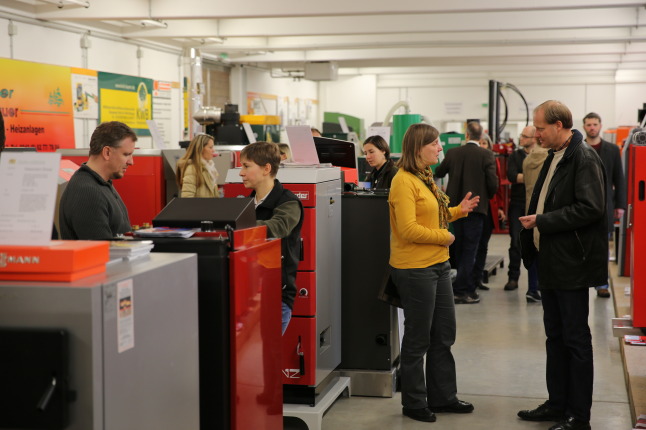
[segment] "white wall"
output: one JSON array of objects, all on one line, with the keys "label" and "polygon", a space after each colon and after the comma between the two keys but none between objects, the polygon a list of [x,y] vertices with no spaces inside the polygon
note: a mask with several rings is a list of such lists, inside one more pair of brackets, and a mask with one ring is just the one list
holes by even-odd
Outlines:
[{"label": "white wall", "polygon": [[[157,80],[182,82],[182,69],[179,64],[180,53],[148,47],[141,47],[142,58],[137,58],[137,46],[113,37],[109,39],[94,35],[88,37],[91,45],[87,52],[87,60],[84,59],[80,32],[42,26],[31,23],[14,21],[17,28],[17,35],[12,38],[7,36],[8,20],[0,17],[0,53],[0,57],[33,62],[72,67],[86,68],[99,71],[125,75],[140,76]],[[77,147],[89,147],[89,137],[96,126],[96,120],[75,119],[75,142]],[[181,97],[175,96],[172,103],[179,105],[172,110],[174,124],[178,124],[172,131],[175,142],[182,139]],[[139,137],[138,146],[144,148],[151,148],[152,140],[148,137]],[[10,48],[13,40],[13,50]]]},{"label": "white wall", "polygon": [[324,81],[320,82],[320,103],[321,107],[318,121],[321,126],[324,111],[325,112],[336,112],[354,116],[360,118],[364,119],[364,125],[367,127],[373,123],[377,113],[377,80],[375,75],[360,75],[358,76],[339,76],[338,80],[334,81]]},{"label": "white wall", "polygon": [[[383,121],[386,114],[395,103],[402,100],[408,102],[412,113],[422,114],[442,131],[448,123],[463,122],[467,119],[478,118],[486,123],[488,116],[488,83],[491,78],[515,85],[524,96],[529,106],[530,122],[533,109],[542,102],[551,99],[560,100],[572,110],[574,126],[580,128],[583,116],[590,112],[597,112],[602,118],[605,129],[635,124],[637,111],[646,101],[646,74],[631,73],[632,82],[622,83],[614,75],[584,76],[491,77],[483,73],[481,77],[468,76],[468,78],[426,75],[374,75],[340,76],[338,81],[321,83],[321,98],[320,111],[339,111],[364,118],[366,125]],[[521,98],[510,89],[506,88],[502,90],[508,104],[508,131],[511,137],[516,137],[526,121],[526,110]],[[620,79],[624,79],[628,75],[623,70]],[[375,83],[374,90],[370,85],[370,81]],[[501,121],[505,110],[501,109]]]},{"label": "white wall", "polygon": [[292,78],[275,78],[271,76],[270,71],[251,67],[234,67],[231,72],[230,84],[232,101],[239,105],[240,114],[247,114],[247,93],[256,93],[267,97],[259,96],[255,102],[256,114],[267,115],[278,115],[283,117],[282,125],[307,125],[314,126],[318,117],[319,107],[318,86],[316,82],[305,80],[296,80]]}]

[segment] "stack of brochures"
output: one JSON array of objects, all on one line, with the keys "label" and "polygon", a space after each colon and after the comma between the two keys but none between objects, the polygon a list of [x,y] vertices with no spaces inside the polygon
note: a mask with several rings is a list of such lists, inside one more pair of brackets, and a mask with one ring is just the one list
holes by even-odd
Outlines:
[{"label": "stack of brochures", "polygon": [[140,237],[176,237],[187,238],[192,236],[200,230],[197,228],[182,228],[160,227],[154,227],[152,228],[140,229],[133,232],[133,235]]},{"label": "stack of brochures", "polygon": [[637,345],[646,345],[646,336],[632,335],[625,335],[624,338],[626,344]]},{"label": "stack of brochures", "polygon": [[154,246],[153,242],[149,240],[139,241],[126,240],[122,241],[110,241],[110,260],[123,259],[128,261],[148,255]]}]

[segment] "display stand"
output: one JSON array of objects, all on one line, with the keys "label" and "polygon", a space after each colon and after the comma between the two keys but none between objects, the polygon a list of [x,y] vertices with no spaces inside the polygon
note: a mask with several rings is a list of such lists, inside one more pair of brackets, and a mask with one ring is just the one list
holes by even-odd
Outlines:
[{"label": "display stand", "polygon": [[311,407],[307,405],[297,404],[283,404],[283,417],[294,417],[299,419],[304,422],[309,430],[320,430],[322,427],[322,419],[325,412],[329,409],[339,396],[344,395],[346,398],[351,396],[350,377],[340,377],[335,381],[328,385],[325,392],[321,393],[320,398],[315,406]]},{"label": "display stand", "polygon": [[483,271],[483,278],[482,283],[489,283],[489,276],[495,276],[497,272],[497,267],[504,268],[504,257],[497,255],[488,255],[486,259],[485,265]]}]

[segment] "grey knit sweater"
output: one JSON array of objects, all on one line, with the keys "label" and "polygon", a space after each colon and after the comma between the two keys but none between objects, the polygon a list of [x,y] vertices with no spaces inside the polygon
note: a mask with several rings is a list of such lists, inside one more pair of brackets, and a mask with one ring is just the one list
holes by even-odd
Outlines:
[{"label": "grey knit sweater", "polygon": [[110,181],[106,181],[97,173],[83,163],[77,172],[72,176],[61,198],[59,216],[61,239],[68,240],[108,240],[131,230],[127,209],[124,203]]}]

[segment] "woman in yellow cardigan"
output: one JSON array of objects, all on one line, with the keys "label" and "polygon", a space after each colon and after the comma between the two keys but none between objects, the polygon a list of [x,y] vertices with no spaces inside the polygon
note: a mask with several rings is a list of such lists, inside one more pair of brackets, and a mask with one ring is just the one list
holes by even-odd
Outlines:
[{"label": "woman in yellow cardigan", "polygon": [[[457,399],[456,370],[451,348],[455,340],[456,328],[453,291],[450,279],[449,246],[455,238],[448,230],[448,223],[465,216],[477,206],[479,199],[468,193],[458,206],[449,207],[449,197],[436,186],[430,166],[438,163],[442,147],[439,141],[439,132],[428,124],[414,124],[406,131],[402,144],[402,155],[398,164],[399,170],[393,179],[389,196],[391,236],[391,249],[390,262],[393,280],[401,297],[405,319],[401,355],[401,385],[403,414],[415,420],[430,422],[436,421],[435,412],[469,413],[473,411],[473,405]],[[424,369],[424,356],[426,356],[426,373]]]},{"label": "woman in yellow cardigan", "polygon": [[199,197],[204,198],[220,196],[217,184],[218,173],[215,167],[213,160],[215,155],[214,146],[214,140],[212,136],[205,134],[199,134],[194,137],[190,143],[185,155],[177,162],[177,175],[178,183],[181,189],[180,197]]}]

